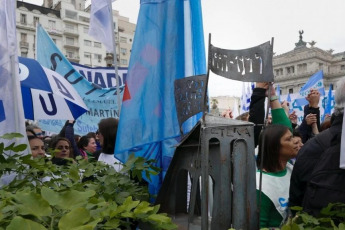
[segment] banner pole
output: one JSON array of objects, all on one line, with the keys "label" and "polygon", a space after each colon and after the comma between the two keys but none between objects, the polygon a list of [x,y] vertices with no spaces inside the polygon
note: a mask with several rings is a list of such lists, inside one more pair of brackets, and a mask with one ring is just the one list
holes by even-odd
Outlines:
[{"label": "banner pole", "polygon": [[113,45],[113,62],[115,71],[116,79],[116,86],[117,98],[118,112],[118,116],[120,119],[121,105],[120,91],[119,80],[118,69],[116,51],[116,45],[114,33],[114,26],[112,10],[112,1],[110,0],[108,0],[110,5],[110,9],[109,7],[110,13],[110,18],[112,30],[112,34],[111,34]]}]

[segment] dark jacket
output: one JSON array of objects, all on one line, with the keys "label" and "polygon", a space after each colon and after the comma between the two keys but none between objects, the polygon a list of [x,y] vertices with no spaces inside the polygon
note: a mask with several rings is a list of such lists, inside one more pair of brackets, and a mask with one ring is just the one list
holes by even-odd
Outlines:
[{"label": "dark jacket", "polygon": [[258,142],[259,136],[263,126],[265,117],[265,95],[266,89],[260,88],[254,88],[253,91],[251,98],[249,114],[249,121],[255,124],[254,129],[254,136],[255,148],[258,144]]},{"label": "dark jacket", "polygon": [[307,125],[307,124],[305,119],[308,114],[316,114],[317,120],[317,127],[319,131],[320,129],[320,112],[319,108],[308,107],[310,106],[308,105],[307,104],[304,108],[304,117],[302,122],[298,129],[299,132],[302,136],[302,142],[305,143],[311,138],[315,135],[312,133],[312,129],[310,125]]},{"label": "dark jacket", "polygon": [[[293,169],[290,183],[289,202],[289,207],[298,206],[302,206],[304,195],[306,191],[307,185],[311,177],[313,170],[319,159],[322,153],[330,146],[331,140],[330,130],[325,130],[319,134],[315,137],[309,140],[300,150],[297,156],[295,164]],[[332,116],[332,126],[328,129],[332,129],[332,133],[335,132],[341,132],[342,127],[343,115]]]}]

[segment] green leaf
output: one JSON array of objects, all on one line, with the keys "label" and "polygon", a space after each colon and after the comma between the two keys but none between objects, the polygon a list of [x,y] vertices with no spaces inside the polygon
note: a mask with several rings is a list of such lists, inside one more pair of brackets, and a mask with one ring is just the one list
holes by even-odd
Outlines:
[{"label": "green leaf", "polygon": [[69,176],[72,180],[76,181],[80,180],[79,172],[77,167],[75,166],[77,165],[72,165],[69,170]]},{"label": "green leaf", "polygon": [[95,195],[95,191],[91,191],[89,190],[84,192],[80,192],[75,190],[69,190],[71,191],[61,192],[60,195],[60,201],[58,205],[59,206],[62,208],[71,210],[72,209],[76,207],[74,206],[78,206],[86,204],[89,198]]},{"label": "green leaf", "polygon": [[296,211],[301,211],[304,209],[302,207],[298,206],[293,206],[289,209]]},{"label": "green leaf", "polygon": [[102,218],[99,218],[93,221],[83,225],[83,226],[76,227],[70,230],[91,230],[95,229],[98,223],[102,221]]},{"label": "green leaf", "polygon": [[133,201],[131,196],[130,196],[128,197],[127,197],[122,206],[124,207],[126,211],[129,211],[136,207],[140,202],[141,201]]},{"label": "green leaf", "polygon": [[15,143],[11,143],[11,144],[3,149],[6,151],[11,151],[15,145]]},{"label": "green leaf", "polygon": [[13,218],[6,230],[46,230],[46,228],[42,225],[38,223],[28,219],[25,219],[19,216],[17,216]]},{"label": "green leaf", "polygon": [[8,140],[16,138],[20,138],[24,137],[22,134],[18,133],[7,133],[2,136],[0,136],[0,138],[4,139],[8,139]]},{"label": "green leaf", "polygon": [[4,150],[4,143],[2,143],[4,142],[0,143],[0,153],[2,154]]},{"label": "green leaf", "polygon": [[48,202],[42,198],[39,194],[37,194],[34,192],[18,192],[14,195],[14,199],[20,203],[15,204],[18,208],[18,213],[22,215],[33,215],[39,218],[43,216],[47,216],[51,215],[52,211],[51,207],[50,207]]},{"label": "green leaf", "polygon": [[84,208],[79,207],[74,209],[70,212],[63,216],[62,217],[59,222],[58,225],[59,229],[62,230],[70,230],[77,227],[83,226],[90,218],[90,214],[88,210]]},{"label": "green leaf", "polygon": [[301,213],[300,216],[303,220],[304,223],[311,223],[317,225],[319,224],[319,221],[314,217],[305,213]]},{"label": "green leaf", "polygon": [[20,144],[18,145],[13,147],[12,150],[13,151],[17,153],[17,152],[21,152],[25,150],[26,148],[27,150],[27,145],[25,144]]},{"label": "green leaf", "polygon": [[338,227],[339,229],[340,230],[345,230],[345,224],[344,223],[340,223]]},{"label": "green leaf", "polygon": [[42,187],[41,192],[42,197],[47,201],[48,201],[49,204],[53,206],[59,204],[61,201],[59,195],[59,193],[54,191],[53,190],[46,187]]},{"label": "green leaf", "polygon": [[138,215],[139,214],[145,214],[155,209],[153,208],[155,207],[150,206],[150,203],[149,203],[145,201],[141,202],[134,210],[134,214]]},{"label": "green leaf", "polygon": [[159,223],[167,223],[171,222],[171,218],[166,216],[162,214],[153,214],[149,216],[148,215],[148,219],[151,221],[153,221]]}]

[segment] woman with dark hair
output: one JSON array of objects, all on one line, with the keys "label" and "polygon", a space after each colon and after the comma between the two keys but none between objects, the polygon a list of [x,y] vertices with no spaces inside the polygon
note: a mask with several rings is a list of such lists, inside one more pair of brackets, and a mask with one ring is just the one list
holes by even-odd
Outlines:
[{"label": "woman with dark hair", "polygon": [[272,125],[267,126],[261,134],[261,132],[264,122],[265,108],[264,110],[265,99],[268,95],[268,91],[269,83],[262,83],[258,82],[253,92],[252,99],[250,106],[250,113],[249,120],[258,125],[254,129],[254,135],[255,145],[258,145],[257,165],[258,169],[256,176],[257,184],[257,195],[260,207],[260,228],[278,228],[287,215],[287,210],[289,194],[289,189],[292,166],[289,162],[289,160],[296,157],[298,149],[297,141],[293,138],[291,122],[281,104],[273,86],[271,88],[271,92],[270,100],[272,119]]},{"label": "woman with dark hair", "polygon": [[[297,156],[299,148],[289,128],[283,125],[274,124],[267,127],[260,136],[259,141],[259,151],[257,159],[257,166],[263,169],[257,171],[257,194],[260,201],[261,199],[260,210],[260,228],[279,227],[283,221],[287,216],[287,212],[289,193],[290,179],[293,166],[289,161]],[[260,171],[262,172],[261,194],[259,189],[260,179]]]},{"label": "woman with dark hair", "polygon": [[72,148],[71,143],[67,138],[61,137],[57,137],[53,140],[52,145],[52,146],[54,153],[54,155],[52,159],[52,163],[59,165],[63,165],[67,163],[68,162],[64,159],[67,158],[73,158],[73,152]]},{"label": "woman with dark hair", "polygon": [[85,159],[92,158],[94,158],[93,154],[96,150],[96,148],[97,146],[94,138],[90,136],[83,136],[79,139],[78,146],[78,147],[82,157]]},{"label": "woman with dark hair", "polygon": [[98,127],[99,125],[99,133],[98,135],[101,147],[102,147],[102,152],[99,156],[98,160],[113,166],[116,171],[120,171],[122,167],[121,162],[114,157],[114,150],[116,142],[116,137],[118,125],[118,119],[112,118],[106,118],[108,119],[103,119],[99,122]]}]

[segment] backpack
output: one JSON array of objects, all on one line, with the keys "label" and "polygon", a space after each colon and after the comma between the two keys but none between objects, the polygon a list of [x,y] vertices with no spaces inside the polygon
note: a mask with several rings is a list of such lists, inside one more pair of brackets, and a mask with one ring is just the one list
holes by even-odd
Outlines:
[{"label": "backpack", "polygon": [[303,203],[303,210],[314,216],[318,216],[322,208],[326,207],[329,203],[333,203],[340,202],[345,203],[345,169],[339,169],[341,136],[341,132],[335,133],[330,131],[331,139],[331,144],[328,148],[324,150],[314,168],[304,196]]}]

